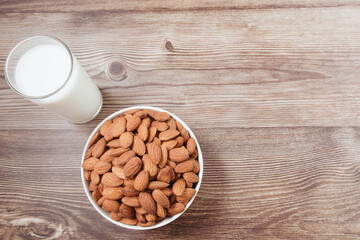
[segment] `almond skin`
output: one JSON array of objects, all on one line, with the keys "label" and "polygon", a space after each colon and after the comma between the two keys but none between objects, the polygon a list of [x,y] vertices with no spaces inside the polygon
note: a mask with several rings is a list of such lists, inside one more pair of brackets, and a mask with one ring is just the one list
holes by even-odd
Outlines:
[{"label": "almond skin", "polygon": [[170,118],[167,122],[169,126],[168,130],[169,129],[171,129],[176,130],[177,128],[175,120],[172,118]]},{"label": "almond skin", "polygon": [[165,168],[164,168],[160,170],[157,176],[157,180],[160,181],[167,182],[165,183],[170,183],[171,179],[171,176],[169,170]]},{"label": "almond skin", "polygon": [[119,221],[123,219],[122,215],[119,213],[114,212],[110,212],[110,218],[114,220],[115,221]]},{"label": "almond skin", "polygon": [[120,207],[119,212],[124,218],[135,218],[135,212],[134,208],[127,205],[123,203],[122,203]]},{"label": "almond skin", "polygon": [[199,174],[200,169],[200,165],[198,161],[197,160],[193,160],[194,166],[193,172],[197,174],[198,172]]},{"label": "almond skin", "polygon": [[195,139],[191,138],[189,138],[188,142],[187,140],[187,145],[186,147],[189,153],[190,154],[191,154],[195,151],[196,147],[196,144]]},{"label": "almond skin", "polygon": [[88,158],[92,157],[92,151],[94,147],[94,145],[91,147],[85,152],[84,159],[88,159]]},{"label": "almond skin", "polygon": [[120,155],[120,157],[114,158],[112,161],[113,165],[118,166],[122,166],[126,164],[129,160],[136,156],[136,154],[133,150],[129,150],[131,151],[128,151]]},{"label": "almond skin", "polygon": [[160,169],[161,168],[164,168],[167,162],[168,158],[168,150],[166,146],[162,144],[160,147],[161,149],[161,159],[158,165]]},{"label": "almond skin", "polygon": [[111,134],[115,137],[118,137],[126,131],[126,120],[124,116],[121,116],[115,120],[114,121],[113,126],[111,130]]},{"label": "almond skin", "polygon": [[101,195],[99,191],[97,190],[96,190],[92,192],[92,196],[95,202],[97,202],[101,197]]},{"label": "almond skin", "polygon": [[138,191],[144,191],[146,188],[148,184],[149,178],[149,174],[147,170],[142,170],[136,177],[134,183],[134,189],[136,189]]},{"label": "almond skin", "polygon": [[118,212],[120,207],[120,203],[118,201],[114,200],[107,199],[105,198],[102,204],[102,207],[105,211],[110,212]]},{"label": "almond skin", "polygon": [[92,157],[87,159],[82,163],[82,168],[85,170],[93,170],[94,168],[94,167],[99,160],[98,158]]},{"label": "almond skin", "polygon": [[131,115],[126,115],[125,117],[127,121],[126,126],[127,131],[130,132],[134,131],[135,130],[140,126],[141,122],[141,121],[140,117]]},{"label": "almond skin", "polygon": [[186,160],[188,161],[181,162],[176,166],[174,170],[175,170],[176,173],[184,173],[193,171],[194,167],[194,164],[192,160]]},{"label": "almond skin", "polygon": [[149,141],[149,143],[153,141],[154,137],[155,137],[157,132],[157,128],[155,127],[150,127],[149,130],[149,135],[147,141],[148,143]]},{"label": "almond skin", "polygon": [[180,133],[183,138],[184,138],[184,142],[186,143],[190,137],[190,136],[187,130],[185,128],[181,130]]},{"label": "almond skin", "polygon": [[90,177],[91,181],[95,183],[95,184],[99,184],[101,179],[99,175],[100,174],[95,173],[95,171],[92,171],[90,175]]},{"label": "almond skin", "polygon": [[159,138],[161,141],[165,141],[170,140],[176,137],[180,134],[180,132],[176,130],[170,130],[172,129],[164,131],[159,134]]},{"label": "almond skin", "polygon": [[126,132],[122,134],[121,135],[119,139],[119,142],[122,147],[124,148],[128,148],[132,145],[133,141],[133,137],[134,138],[132,133],[130,132]]},{"label": "almond skin", "polygon": [[102,193],[103,196],[107,199],[116,200],[122,198],[123,196],[121,190],[123,189],[120,187],[115,188],[109,187],[105,189],[104,189]]},{"label": "almond skin", "polygon": [[98,161],[95,165],[93,170],[96,174],[101,175],[107,172],[111,169],[111,163],[110,163],[106,161]]},{"label": "almond skin", "polygon": [[[144,215],[139,213],[140,212],[136,212],[135,216],[136,214],[136,219],[137,219],[139,223],[146,223],[146,220]],[[146,214],[146,210],[145,213],[143,214]]]},{"label": "almond skin", "polygon": [[102,197],[97,201],[97,205],[101,207],[105,199],[106,198]]},{"label": "almond skin", "polygon": [[180,213],[185,210],[185,208],[184,204],[180,203],[175,203],[171,205],[167,210],[167,214],[171,216]]},{"label": "almond skin", "polygon": [[136,225],[138,223],[137,219],[134,219],[124,218],[119,221],[122,223],[128,225]]},{"label": "almond skin", "polygon": [[92,156],[98,158],[100,158],[103,153],[105,152],[106,148],[106,142],[105,138],[101,138],[94,146],[92,153]]},{"label": "almond skin", "polygon": [[168,128],[168,124],[165,122],[164,122],[155,121],[151,123],[151,127],[154,127],[160,132],[166,131]]},{"label": "almond skin", "polygon": [[146,145],[149,156],[153,162],[153,163],[157,164],[160,162],[162,155],[160,154],[162,154],[161,150],[160,145],[155,144],[153,143],[150,143],[146,144]]},{"label": "almond skin", "polygon": [[195,195],[196,191],[195,189],[191,188],[185,188],[185,189],[182,195],[178,196],[176,196],[176,200],[183,203],[188,201]]},{"label": "almond skin", "polygon": [[171,188],[162,188],[164,189],[160,189],[164,192],[165,195],[169,197],[170,196],[174,193],[173,192]]},{"label": "almond skin", "polygon": [[115,140],[112,140],[106,144],[108,147],[113,148],[120,148],[121,146],[118,139],[113,139]]},{"label": "almond skin", "polygon": [[138,131],[138,135],[142,141],[146,141],[149,135],[149,130],[147,126],[146,125],[142,123],[137,130]]},{"label": "almond skin", "polygon": [[183,178],[188,182],[195,183],[199,181],[199,177],[193,172],[188,172],[183,174]]},{"label": "almond skin", "polygon": [[136,209],[135,207],[135,211],[142,215],[146,214],[145,208],[144,210],[142,207],[137,207]]},{"label": "almond skin", "polygon": [[122,167],[114,166],[112,167],[112,171],[118,178],[125,179],[125,177],[123,173],[123,169]]},{"label": "almond skin", "polygon": [[125,187],[121,189],[121,193],[125,196],[130,197],[134,197],[138,195],[139,193],[140,192],[133,188],[135,187],[132,186],[125,186]]},{"label": "almond skin", "polygon": [[152,142],[152,143],[156,144],[160,146],[161,144],[161,142],[159,138],[157,137],[155,137]]},{"label": "almond skin", "polygon": [[111,162],[114,157],[113,157],[110,155],[113,150],[114,152],[114,149],[109,149],[107,150],[106,150],[104,154],[100,157],[100,160],[103,161]]},{"label": "almond skin", "polygon": [[149,177],[153,177],[156,176],[158,170],[157,166],[151,159],[148,154],[145,154],[142,158],[144,169],[144,170],[148,171],[149,175]]},{"label": "almond skin", "polygon": [[123,197],[122,200],[122,202],[129,206],[136,208],[136,207],[140,207],[140,204],[139,197]]},{"label": "almond skin", "polygon": [[84,170],[84,176],[87,181],[91,181],[90,180],[91,176],[90,178],[91,172],[91,171]]},{"label": "almond skin", "polygon": [[177,145],[175,147],[179,148],[179,147],[183,146],[184,142],[184,138],[181,136],[179,136],[174,139],[177,141]]},{"label": "almond skin", "polygon": [[155,116],[158,112],[154,110],[148,109],[144,109],[143,111],[153,118],[155,117]]},{"label": "almond skin", "polygon": [[181,178],[179,179],[173,184],[172,190],[173,194],[178,196],[183,194],[185,190],[186,186],[186,183],[184,179]]},{"label": "almond skin", "polygon": [[136,157],[134,157],[128,161],[125,165],[123,169],[123,171],[125,178],[131,179],[132,178],[139,172],[142,166],[142,162],[140,158]]},{"label": "almond skin", "polygon": [[154,200],[151,194],[146,192],[141,192],[139,195],[140,204],[143,209],[145,209],[146,212],[150,214],[155,214],[156,212],[156,205]]},{"label": "almond skin", "polygon": [[170,114],[166,112],[159,112],[155,114],[154,119],[157,121],[166,121],[170,118]]},{"label": "almond skin", "polygon": [[100,132],[98,132],[94,134],[91,138],[88,145],[88,148],[91,148],[101,137],[101,136]]},{"label": "almond skin", "polygon": [[169,150],[175,148],[175,146],[176,146],[178,142],[175,140],[168,140],[170,141],[166,141],[161,144],[163,145]]},{"label": "almond skin", "polygon": [[146,214],[145,217],[148,222],[155,222],[157,218],[157,215],[155,214]]},{"label": "almond skin", "polygon": [[155,222],[148,222],[144,223],[138,222],[137,225],[143,227],[147,227],[151,226],[155,224]]},{"label": "almond skin", "polygon": [[177,130],[180,132],[182,132],[180,131],[184,129],[184,128],[180,122],[176,121]]},{"label": "almond skin", "polygon": [[176,162],[181,162],[186,160],[189,159],[189,153],[185,147],[180,147],[182,148],[176,148],[169,150],[169,159]]},{"label": "almond skin", "polygon": [[104,138],[106,141],[109,141],[113,139],[114,137],[112,134],[112,130],[114,126],[114,123],[112,123],[108,128],[105,133]]},{"label": "almond skin", "polygon": [[145,144],[142,139],[138,136],[136,136],[134,137],[133,146],[133,151],[135,151],[137,155],[142,156],[146,153],[146,148]]},{"label": "almond skin", "polygon": [[152,192],[152,196],[155,201],[163,207],[166,208],[170,207],[170,203],[168,198],[160,189],[156,189]]},{"label": "almond skin", "polygon": [[161,205],[157,203],[157,208],[156,215],[160,217],[161,218],[165,218],[166,216],[166,212],[165,208],[161,206]]},{"label": "almond skin", "polygon": [[128,149],[130,148],[115,148],[117,149],[112,149],[111,153],[110,151],[110,156],[113,157],[118,157],[122,155],[124,153],[130,150]]},{"label": "almond skin", "polygon": [[137,116],[141,118],[142,119],[146,118],[147,117],[147,113],[142,110],[141,110],[137,112],[132,115]]},{"label": "almond skin", "polygon": [[169,186],[169,184],[164,182],[158,181],[152,181],[151,183],[150,181],[147,187],[147,188],[152,190],[156,189],[160,189],[165,188]]},{"label": "almond skin", "polygon": [[106,120],[100,128],[100,133],[102,136],[106,136],[105,135],[108,130],[108,129],[112,123],[112,121],[110,120]]},{"label": "almond skin", "polygon": [[106,173],[102,176],[101,181],[105,186],[112,187],[117,187],[122,185],[124,181],[118,177],[112,172],[107,172],[109,173]]}]

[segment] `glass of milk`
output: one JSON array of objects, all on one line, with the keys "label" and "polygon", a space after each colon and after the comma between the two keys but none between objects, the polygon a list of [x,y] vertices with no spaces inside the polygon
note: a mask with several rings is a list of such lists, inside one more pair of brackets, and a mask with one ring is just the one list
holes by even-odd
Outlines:
[{"label": "glass of milk", "polygon": [[60,40],[56,38],[48,36],[35,36],[24,40],[15,46],[10,53],[6,61],[5,68],[5,76],[8,84],[17,94],[64,117],[74,123],[84,123],[90,121],[100,112],[102,105],[102,96],[101,92],[70,51],[68,47]]}]

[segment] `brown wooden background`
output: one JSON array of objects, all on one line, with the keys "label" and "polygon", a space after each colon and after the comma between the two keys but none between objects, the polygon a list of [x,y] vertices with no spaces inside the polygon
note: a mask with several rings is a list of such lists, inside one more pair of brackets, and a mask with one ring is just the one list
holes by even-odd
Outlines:
[{"label": "brown wooden background", "polygon": [[[328,0],[308,1],[304,0],[202,1],[84,1],[44,0],[40,1],[0,0],[0,238],[5,239],[198,239],[360,239],[360,2],[356,0]],[[80,165],[82,149],[91,131],[103,118],[117,110],[139,104],[161,107],[181,117],[192,129],[200,142],[204,157],[204,178],[199,195],[186,213],[176,221],[160,229],[142,232],[127,230],[107,222],[92,208],[83,191],[80,176]],[[74,125],[16,95],[6,85],[3,72],[6,56],[15,44],[26,37],[40,34],[53,35],[64,40],[84,67],[101,89],[104,97],[104,106],[99,116],[91,122],[83,125]]]}]

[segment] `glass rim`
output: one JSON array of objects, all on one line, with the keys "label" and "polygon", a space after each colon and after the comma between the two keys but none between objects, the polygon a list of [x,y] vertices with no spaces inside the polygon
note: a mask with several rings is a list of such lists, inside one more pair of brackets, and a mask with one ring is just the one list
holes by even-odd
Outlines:
[{"label": "glass rim", "polygon": [[[14,46],[10,52],[6,59],[4,73],[5,71],[5,79],[10,88],[15,92],[21,96],[27,99],[43,99],[47,97],[51,96],[60,91],[68,82],[73,72],[74,58],[70,50],[66,44],[61,40],[55,37],[47,35],[39,35],[35,36],[29,37],[21,41]],[[71,66],[67,78],[61,86],[52,92],[49,93],[45,95],[37,96],[33,96],[27,95],[23,93],[16,89],[10,81],[10,78],[8,68],[9,63],[12,56],[17,49],[22,45],[27,42],[37,38],[49,38],[61,44],[66,50],[69,55],[71,62]]]}]

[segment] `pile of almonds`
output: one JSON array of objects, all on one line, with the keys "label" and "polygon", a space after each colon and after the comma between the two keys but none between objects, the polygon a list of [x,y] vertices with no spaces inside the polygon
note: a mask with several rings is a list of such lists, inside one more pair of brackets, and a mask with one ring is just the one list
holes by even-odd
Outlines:
[{"label": "pile of almonds", "polygon": [[112,219],[128,225],[138,225],[144,227],[151,226],[169,216],[175,215],[183,211],[188,202],[196,194],[195,185],[199,180],[198,175],[201,166],[197,160],[198,154],[195,140],[190,137],[187,130],[167,113],[146,109],[134,109],[126,112],[112,120],[107,120],[101,127],[99,132],[93,135],[89,143],[82,166],[86,180],[89,181],[89,188],[96,203],[109,213]]}]

